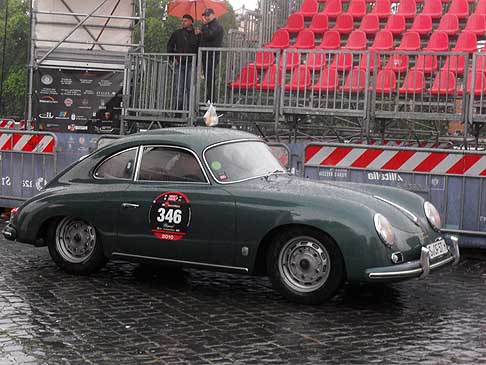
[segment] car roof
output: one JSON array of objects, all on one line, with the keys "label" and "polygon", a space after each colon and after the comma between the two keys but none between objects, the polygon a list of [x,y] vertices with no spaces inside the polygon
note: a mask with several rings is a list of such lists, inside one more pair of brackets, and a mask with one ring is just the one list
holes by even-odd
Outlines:
[{"label": "car roof", "polygon": [[202,151],[208,146],[225,141],[245,139],[259,139],[259,137],[250,133],[237,130],[224,128],[194,127],[182,127],[178,128],[167,128],[154,130],[136,134],[122,138],[112,145],[125,144],[133,145],[141,143],[150,144],[170,144],[188,147],[194,150]]}]

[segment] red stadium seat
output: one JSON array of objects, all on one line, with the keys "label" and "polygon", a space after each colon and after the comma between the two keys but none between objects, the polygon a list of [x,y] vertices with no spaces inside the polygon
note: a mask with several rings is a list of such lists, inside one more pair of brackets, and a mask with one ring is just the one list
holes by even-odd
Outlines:
[{"label": "red stadium seat", "polygon": [[313,49],[315,46],[315,37],[314,32],[308,29],[303,29],[298,35],[296,41],[294,45],[292,45],[292,48],[299,49]]},{"label": "red stadium seat", "polygon": [[340,33],[336,30],[330,30],[325,33],[324,34],[321,43],[316,47],[317,49],[334,50],[338,49],[341,47],[340,42]]},{"label": "red stadium seat", "polygon": [[456,43],[455,47],[451,50],[454,52],[465,52],[472,53],[477,52],[477,37],[475,33],[469,32],[461,32],[456,42]]},{"label": "red stadium seat", "polygon": [[400,34],[405,32],[406,26],[405,18],[401,15],[394,14],[389,17],[385,27],[384,30],[390,31],[393,34]]},{"label": "red stadium seat", "polygon": [[486,15],[486,0],[479,0],[477,4],[476,3],[475,12],[473,13],[480,15]]},{"label": "red stadium seat", "polygon": [[486,19],[484,15],[475,14],[471,14],[468,19],[465,27],[463,31],[475,33],[477,36],[481,36],[485,34],[486,32]]},{"label": "red stadium seat", "polygon": [[395,92],[396,88],[396,77],[395,72],[389,69],[385,69],[379,71],[376,78],[376,85],[375,87],[376,93],[383,94],[389,94]]},{"label": "red stadium seat", "polygon": [[440,69],[443,70],[452,72],[455,74],[462,74],[464,73],[465,65],[465,56],[464,56],[453,55],[446,58],[443,67]]},{"label": "red stadium seat", "polygon": [[272,38],[270,42],[266,46],[265,44],[265,48],[269,48],[284,49],[289,47],[290,39],[290,37],[288,31],[286,30],[279,29],[274,33]]},{"label": "red stadium seat", "polygon": [[339,81],[338,73],[336,69],[326,68],[321,71],[319,79],[316,83],[312,88],[315,92],[323,93],[335,91],[338,87]]},{"label": "red stadium seat", "polygon": [[415,32],[413,32],[407,31],[403,36],[401,40],[400,45],[396,48],[397,50],[410,51],[415,51],[419,50],[421,46],[420,37],[419,33]]},{"label": "red stadium seat", "polygon": [[416,13],[416,1],[414,0],[400,0],[398,10],[396,14],[401,15],[403,15],[406,19],[410,19],[415,17]]},{"label": "red stadium seat", "polygon": [[354,21],[353,17],[349,14],[347,13],[343,13],[345,14],[340,14],[336,19],[334,27],[331,29],[337,31],[342,34],[349,34],[354,28]]},{"label": "red stadium seat", "polygon": [[285,91],[303,91],[311,87],[311,83],[312,79],[311,76],[310,71],[306,65],[299,65],[293,69],[291,73],[291,78],[290,83],[285,84]]},{"label": "red stadium seat", "polygon": [[326,14],[319,13],[314,16],[308,29],[312,31],[316,34],[321,34],[327,31],[329,26],[328,18]]},{"label": "red stadium seat", "polygon": [[324,53],[308,53],[307,56],[306,63],[309,69],[313,71],[318,71],[322,69],[326,66],[327,62],[328,55]]},{"label": "red stadium seat", "polygon": [[432,30],[432,20],[431,16],[422,14],[418,14],[414,19],[412,26],[411,25],[410,31],[415,31],[422,35],[430,33]]},{"label": "red stadium seat", "polygon": [[[479,96],[483,95],[486,96],[486,77],[485,73],[476,71],[477,72],[474,72],[475,77],[474,84],[474,88],[472,88],[472,83],[473,71],[469,69],[467,79],[467,85],[466,89],[468,95],[472,95],[471,94],[472,89],[475,96]],[[458,90],[458,95],[463,95],[464,93],[463,87]]]},{"label": "red stadium seat", "polygon": [[366,14],[361,21],[360,25],[359,30],[363,31],[367,34],[371,34],[376,33],[379,31],[380,27],[379,19],[377,15],[375,14]]},{"label": "red stadium seat", "polygon": [[339,71],[348,71],[352,68],[353,64],[353,54],[346,53],[344,54],[336,54],[330,66],[331,69],[336,69]]},{"label": "red stadium seat", "polygon": [[335,18],[342,13],[342,5],[341,0],[327,0],[327,1],[322,12],[322,13],[327,15],[330,18]]},{"label": "red stadium seat", "polygon": [[384,68],[384,69],[388,69],[401,74],[405,73],[409,66],[409,56],[405,54],[393,54],[389,59],[387,63]]},{"label": "red stadium seat", "polygon": [[486,73],[486,50],[484,47],[476,58],[475,69],[475,71]]},{"label": "red stadium seat", "polygon": [[304,1],[298,14],[302,14],[305,18],[310,18],[317,14],[318,10],[318,4],[317,0],[304,0]]},{"label": "red stadium seat", "polygon": [[371,13],[376,15],[380,18],[386,18],[390,15],[391,11],[391,7],[390,0],[376,0]]},{"label": "red stadium seat", "polygon": [[[376,64],[377,68],[379,68],[381,63],[381,55],[375,55],[375,52],[370,52],[370,57],[369,68],[371,73],[375,72],[375,56],[376,58]],[[367,70],[368,66],[368,59],[366,54],[362,54],[364,55],[361,55],[359,63],[357,67],[364,70]]]},{"label": "red stadium seat", "polygon": [[455,95],[457,86],[456,83],[456,78],[453,72],[442,70],[437,73],[437,74],[433,82],[432,88],[430,90],[431,95]]},{"label": "red stadium seat", "polygon": [[423,72],[415,69],[411,69],[407,74],[402,85],[399,90],[399,94],[419,94],[423,92],[425,87],[425,77]]},{"label": "red stadium seat", "polygon": [[457,16],[452,14],[445,14],[441,19],[438,27],[437,30],[446,32],[449,35],[456,35],[459,31],[459,20]]},{"label": "red stadium seat", "polygon": [[353,68],[347,76],[342,91],[350,93],[356,93],[363,92],[366,88],[366,71],[362,69],[358,68]]},{"label": "red stadium seat", "polygon": [[432,19],[438,19],[442,17],[442,1],[440,0],[425,0],[421,14],[425,15],[429,15]]},{"label": "red stadium seat", "polygon": [[390,31],[384,30],[382,30],[377,33],[374,39],[373,43],[369,48],[369,50],[375,50],[386,51],[393,50],[394,46],[394,42],[393,35]]},{"label": "red stadium seat", "polygon": [[288,18],[285,26],[280,29],[282,29],[287,31],[290,33],[297,33],[304,29],[305,27],[304,15],[297,13],[293,13],[295,14],[291,14]]},{"label": "red stadium seat", "polygon": [[[269,67],[269,68],[264,75],[262,82],[257,84],[256,87],[257,89],[267,91],[271,91],[275,90],[277,77],[277,66],[274,64]],[[281,84],[282,74],[282,70],[280,67],[279,72],[279,77],[280,81],[278,86],[282,85]]]},{"label": "red stadium seat", "polygon": [[423,49],[427,51],[442,52],[448,51],[449,45],[449,39],[447,33],[440,31],[437,31],[433,32],[429,39],[427,46]]},{"label": "red stadium seat", "polygon": [[281,57],[279,67],[283,69],[284,64],[285,62],[285,68],[287,71],[292,69],[299,65],[301,62],[301,53],[295,52],[287,52],[286,55]]},{"label": "red stadium seat", "polygon": [[366,13],[367,12],[365,0],[351,0],[351,1],[348,8],[347,13],[358,19],[362,18]]},{"label": "red stadium seat", "polygon": [[358,30],[354,30],[356,31],[351,32],[349,36],[346,44],[343,48],[343,49],[352,50],[363,50],[367,48],[367,41],[366,34],[364,31]]},{"label": "red stadium seat", "polygon": [[248,90],[249,89],[253,89],[256,85],[258,81],[258,77],[256,68],[254,64],[252,64],[243,67],[240,73],[237,77],[235,81],[230,82],[230,88],[234,90],[236,89],[240,90],[244,89]]},{"label": "red stadium seat", "polygon": [[452,0],[452,1],[449,6],[448,12],[446,13],[455,15],[460,19],[464,19],[468,17],[469,13],[469,7],[468,0]]},{"label": "red stadium seat", "polygon": [[437,56],[433,55],[418,55],[414,68],[419,71],[421,71],[426,74],[429,74],[437,71],[438,67],[438,61]]},{"label": "red stadium seat", "polygon": [[272,52],[270,52],[261,51],[256,53],[255,65],[257,69],[268,69],[275,61],[275,54]]}]

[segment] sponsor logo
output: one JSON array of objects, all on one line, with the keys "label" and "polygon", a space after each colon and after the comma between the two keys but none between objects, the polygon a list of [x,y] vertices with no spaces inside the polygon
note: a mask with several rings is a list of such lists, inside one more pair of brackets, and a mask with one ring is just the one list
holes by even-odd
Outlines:
[{"label": "sponsor logo", "polygon": [[100,87],[110,87],[112,84],[113,83],[109,80],[100,80],[98,83]]},{"label": "sponsor logo", "polygon": [[42,84],[46,85],[50,85],[52,84],[54,80],[52,76],[53,75],[48,74],[44,74],[41,78],[41,80]]},{"label": "sponsor logo", "polygon": [[47,113],[41,113],[39,114],[39,118],[44,119],[53,119],[54,117],[53,113],[49,112],[45,112]]},{"label": "sponsor logo", "polygon": [[60,80],[61,85],[71,85],[73,82],[74,81],[70,78],[61,78],[61,82]]},{"label": "sponsor logo", "polygon": [[38,177],[35,182],[35,186],[38,191],[41,191],[45,186],[47,182],[43,177]]},{"label": "sponsor logo", "polygon": [[40,103],[53,104],[57,104],[58,102],[58,100],[52,96],[42,96],[39,100]]},{"label": "sponsor logo", "polygon": [[319,172],[319,176],[322,177],[328,177],[347,178],[348,176],[348,171],[345,169],[341,169],[329,168],[331,169],[321,170]]},{"label": "sponsor logo", "polygon": [[386,173],[376,172],[371,172],[367,174],[367,176],[368,180],[373,181],[385,181],[402,182],[404,181],[402,177],[397,173],[391,172]]},{"label": "sponsor logo", "polygon": [[97,91],[96,94],[96,96],[101,97],[111,97],[116,95],[116,92],[104,91]]},{"label": "sponsor logo", "polygon": [[77,131],[86,131],[88,130],[88,126],[84,126],[72,124],[68,125],[68,130],[72,132]]},{"label": "sponsor logo", "polygon": [[486,216],[480,216],[480,222],[482,223],[486,223]]},{"label": "sponsor logo", "polygon": [[69,118],[69,113],[65,111],[60,111],[56,117],[56,119],[64,120],[68,120]]},{"label": "sponsor logo", "polygon": [[64,101],[65,106],[67,107],[71,107],[73,104],[73,99],[69,98],[66,98]]}]

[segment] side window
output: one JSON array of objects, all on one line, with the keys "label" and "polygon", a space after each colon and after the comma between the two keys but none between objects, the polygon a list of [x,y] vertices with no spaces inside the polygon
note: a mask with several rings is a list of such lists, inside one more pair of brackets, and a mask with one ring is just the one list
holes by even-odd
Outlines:
[{"label": "side window", "polygon": [[96,170],[94,174],[95,177],[101,179],[118,179],[131,180],[133,176],[137,151],[137,148],[131,148],[131,149],[118,153],[104,161]]},{"label": "side window", "polygon": [[195,157],[189,152],[178,148],[162,147],[144,147],[138,180],[151,181],[184,182],[207,182],[199,164]]}]

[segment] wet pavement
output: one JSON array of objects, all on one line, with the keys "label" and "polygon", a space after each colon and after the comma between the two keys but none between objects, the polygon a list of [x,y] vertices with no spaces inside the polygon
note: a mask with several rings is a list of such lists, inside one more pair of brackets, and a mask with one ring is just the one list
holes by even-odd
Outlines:
[{"label": "wet pavement", "polygon": [[306,306],[289,303],[272,290],[268,279],[190,270],[181,270],[113,262],[96,275],[85,277],[71,276],[60,271],[50,259],[47,250],[0,240],[0,364],[287,364],[399,364],[473,364],[486,363],[486,259],[474,255],[463,259],[459,265],[436,273],[424,281],[415,280],[386,286],[346,287],[332,302],[317,306]]}]

